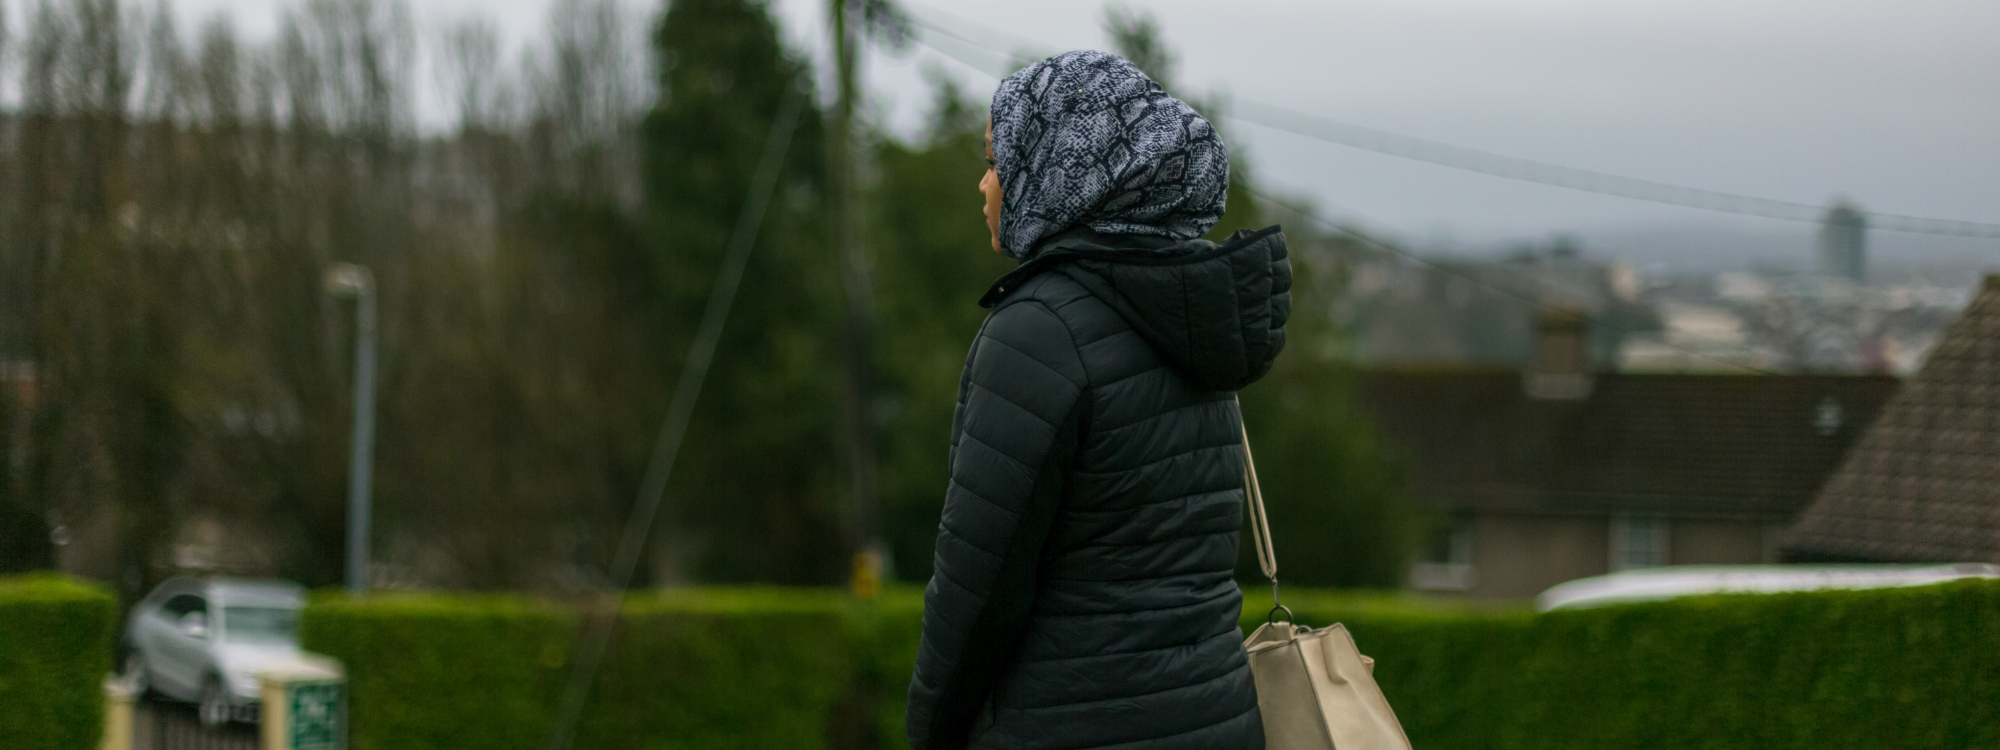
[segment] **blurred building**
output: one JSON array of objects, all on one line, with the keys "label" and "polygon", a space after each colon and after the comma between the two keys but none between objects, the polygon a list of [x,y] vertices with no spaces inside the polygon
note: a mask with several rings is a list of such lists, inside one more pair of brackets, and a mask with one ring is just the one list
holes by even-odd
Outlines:
[{"label": "blurred building", "polygon": [[1752,341],[1747,323],[1742,317],[1726,307],[1663,300],[1656,306],[1661,330],[1635,335],[1624,339],[1617,358],[1617,369],[1628,372],[1735,373],[1779,370],[1786,364],[1783,352],[1766,343]]},{"label": "blurred building", "polygon": [[1917,562],[2000,562],[2000,274],[1985,278],[1981,292],[1947,330],[1923,368],[1907,382],[1833,475],[1784,544],[1788,559],[1816,561]]},{"label": "blurred building", "polygon": [[1964,272],[1930,273],[1897,268],[1877,283],[1859,287],[1849,279],[1807,273],[1772,271],[1693,274],[1649,279],[1639,299],[1659,317],[1659,330],[1625,336],[1616,367],[1625,372],[1718,372],[1750,370],[1808,373],[1887,373],[1905,375],[1915,372],[1943,329],[1955,319],[1972,294]]},{"label": "blurred building", "polygon": [[1739,564],[1777,561],[1781,536],[1898,386],[1897,378],[1878,375],[1747,375],[1605,372],[1589,364],[1582,328],[1545,315],[1532,364],[1525,368],[1467,366],[1366,369],[1357,382],[1357,403],[1373,418],[1384,442],[1407,459],[1416,499],[1440,521],[1412,571],[1412,587],[1465,593],[1476,598],[1525,598],[1559,582],[1625,568],[1669,564]]},{"label": "blurred building", "polygon": [[1547,248],[1524,247],[1503,260],[1438,259],[1416,264],[1389,257],[1355,265],[1349,287],[1340,297],[1340,314],[1351,334],[1354,360],[1365,366],[1398,367],[1478,364],[1525,367],[1535,355],[1534,321],[1541,310],[1552,307],[1581,314],[1591,320],[1586,345],[1592,362],[1613,365],[1626,338],[1636,332],[1656,330],[1659,324],[1652,310],[1640,302],[1636,278],[1628,267],[1586,257],[1572,244],[1559,240]]},{"label": "blurred building", "polygon": [[1867,273],[1865,216],[1843,203],[1828,210],[1816,263],[1796,267],[1710,273],[1638,272],[1628,264],[1590,257],[1568,242],[1521,248],[1502,259],[1433,258],[1418,264],[1387,256],[1354,262],[1336,308],[1350,335],[1352,359],[1362,367],[1526,366],[1534,351],[1533,321],[1540,310],[1553,307],[1580,312],[1590,320],[1588,344],[1593,368],[1626,372],[1691,373],[1763,372],[1911,374],[1970,297],[1978,276],[1959,266],[1892,266]]},{"label": "blurred building", "polygon": [[1857,286],[1866,282],[1866,218],[1858,209],[1843,201],[1831,206],[1823,218],[1818,238],[1819,264],[1821,274],[1826,277],[1846,280]]}]

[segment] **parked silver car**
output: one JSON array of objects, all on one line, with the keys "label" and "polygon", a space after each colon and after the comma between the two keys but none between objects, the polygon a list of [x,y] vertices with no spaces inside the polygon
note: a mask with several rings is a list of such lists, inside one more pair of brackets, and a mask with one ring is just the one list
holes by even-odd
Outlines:
[{"label": "parked silver car", "polygon": [[201,720],[206,724],[256,720],[259,696],[258,671],[296,657],[299,652],[296,631],[298,614],[304,603],[306,589],[291,582],[206,578],[175,578],[163,583],[133,608],[126,630],[124,676],[139,694],[199,703]]}]

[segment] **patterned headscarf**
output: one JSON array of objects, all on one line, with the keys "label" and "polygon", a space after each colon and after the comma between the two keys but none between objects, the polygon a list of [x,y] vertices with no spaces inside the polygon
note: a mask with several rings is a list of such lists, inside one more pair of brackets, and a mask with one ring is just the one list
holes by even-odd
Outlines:
[{"label": "patterned headscarf", "polygon": [[1080,224],[1106,234],[1144,234],[1191,240],[1209,231],[1225,209],[1229,169],[1226,149],[1209,122],[1121,57],[1097,51],[1073,51],[1036,63],[1002,80],[991,105],[993,149],[1003,197],[999,232],[1005,253],[1023,260],[1044,238]]}]

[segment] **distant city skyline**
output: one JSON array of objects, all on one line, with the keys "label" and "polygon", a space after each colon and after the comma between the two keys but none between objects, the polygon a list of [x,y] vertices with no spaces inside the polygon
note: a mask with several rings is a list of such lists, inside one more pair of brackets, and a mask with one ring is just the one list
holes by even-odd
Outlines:
[{"label": "distant city skyline", "polygon": [[[2000,112],[2000,45],[1990,44],[1991,29],[2000,28],[2000,5],[1974,0],[1910,4],[1884,0],[1728,2],[1724,0],[1662,0],[1609,4],[1562,0],[1491,3],[1474,0],[1366,0],[1337,4],[1284,0],[1127,2],[1155,14],[1180,61],[1177,77],[1186,93],[1234,95],[1441,142],[1628,176],[1819,205],[1845,196],[1865,210],[2000,223],[2000,142],[1988,131]],[[1474,251],[1568,233],[1590,250],[1620,253],[1626,238],[1656,230],[1693,235],[1773,238],[1754,254],[1811,258],[1817,226],[1728,216],[1510,181],[1358,151],[1234,121],[1224,123],[1232,144],[1269,186],[1316,201],[1327,214],[1418,245]],[[1103,4],[1029,0],[1003,4],[926,0],[904,4],[914,13],[962,21],[1051,49],[1108,46],[1100,29]],[[876,115],[897,133],[915,130],[931,97],[925,69],[944,71],[978,99],[990,92],[994,79],[918,45],[902,55],[873,54],[866,70]],[[425,0],[410,7],[427,42],[450,20],[485,12],[515,48],[540,33],[551,0]],[[1930,255],[2000,259],[2000,242],[1870,233],[1870,250],[1886,260]],[[170,0],[189,22],[220,11],[252,38],[272,34],[284,0]],[[815,58],[822,45],[824,0],[771,0],[789,41]],[[426,123],[441,124],[443,106],[428,100],[418,107]],[[622,0],[633,15],[652,20],[660,5]],[[14,0],[7,14],[18,31],[23,7]],[[1728,248],[1690,248],[1689,253],[1728,256]]]}]

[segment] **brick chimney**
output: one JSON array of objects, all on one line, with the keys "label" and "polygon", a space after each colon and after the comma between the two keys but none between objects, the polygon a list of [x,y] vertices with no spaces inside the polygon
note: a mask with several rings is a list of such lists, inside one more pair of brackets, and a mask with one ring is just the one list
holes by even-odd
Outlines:
[{"label": "brick chimney", "polygon": [[1592,370],[1590,360],[1587,317],[1579,310],[1567,307],[1549,307],[1540,311],[1535,319],[1534,350],[1523,380],[1525,393],[1531,398],[1550,400],[1574,400],[1588,398],[1592,388]]}]

